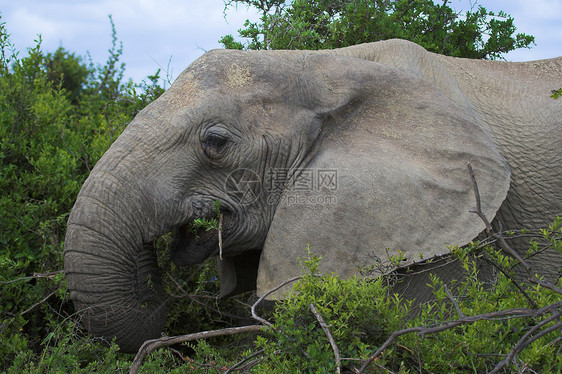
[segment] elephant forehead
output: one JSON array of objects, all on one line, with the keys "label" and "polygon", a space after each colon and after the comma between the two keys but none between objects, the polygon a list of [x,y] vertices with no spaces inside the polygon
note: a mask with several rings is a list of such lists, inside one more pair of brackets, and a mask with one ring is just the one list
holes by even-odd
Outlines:
[{"label": "elephant forehead", "polygon": [[204,97],[205,90],[199,83],[191,72],[186,69],[176,80],[171,86],[157,101],[164,103],[173,107],[180,107],[186,105],[197,105]]},{"label": "elephant forehead", "polygon": [[235,62],[226,68],[227,71],[225,79],[225,83],[228,87],[233,88],[241,88],[245,86],[251,85],[253,82],[252,74],[249,68],[244,66],[241,66]]},{"label": "elephant forehead", "polygon": [[234,90],[238,91],[246,89],[269,89],[273,90],[293,85],[298,81],[303,72],[295,62],[293,58],[285,58],[284,54],[266,53],[258,53],[254,51],[217,50],[206,53],[187,68],[183,82],[190,78],[206,89],[218,88],[229,91]]}]

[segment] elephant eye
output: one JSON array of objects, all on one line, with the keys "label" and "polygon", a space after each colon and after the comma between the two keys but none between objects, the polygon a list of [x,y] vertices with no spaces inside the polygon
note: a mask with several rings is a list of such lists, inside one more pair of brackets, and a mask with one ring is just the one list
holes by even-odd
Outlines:
[{"label": "elephant eye", "polygon": [[210,158],[218,158],[221,154],[229,140],[227,137],[217,134],[209,134],[203,141],[203,150],[206,156]]}]

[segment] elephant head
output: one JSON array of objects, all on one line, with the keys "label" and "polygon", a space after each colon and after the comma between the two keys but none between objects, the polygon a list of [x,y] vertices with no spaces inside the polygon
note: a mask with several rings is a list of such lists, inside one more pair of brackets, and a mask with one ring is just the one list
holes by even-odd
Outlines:
[{"label": "elephant head", "polygon": [[[440,59],[441,72],[424,60],[438,58],[405,41],[391,41],[332,51],[243,51],[221,50],[208,52],[187,68],[165,94],[138,114],[93,169],[79,195],[69,219],[65,247],[65,271],[72,300],[83,314],[85,325],[96,335],[115,338],[124,351],[135,351],[145,339],[157,337],[165,325],[165,298],[151,244],[159,236],[174,231],[173,260],[179,265],[198,263],[219,252],[217,233],[193,235],[188,228],[193,219],[214,217],[214,202],[219,200],[222,224],[221,294],[228,295],[257,287],[259,294],[301,270],[296,258],[304,256],[307,243],[322,256],[321,269],[350,277],[360,267],[399,252],[408,263],[446,252],[445,244],[466,244],[485,228],[477,216],[469,212],[475,203],[465,163],[471,162],[477,175],[484,212],[491,220],[507,197],[513,170],[503,147],[510,130],[498,129],[479,107],[455,65],[455,59]],[[383,52],[390,47],[403,52],[385,56]]]}]

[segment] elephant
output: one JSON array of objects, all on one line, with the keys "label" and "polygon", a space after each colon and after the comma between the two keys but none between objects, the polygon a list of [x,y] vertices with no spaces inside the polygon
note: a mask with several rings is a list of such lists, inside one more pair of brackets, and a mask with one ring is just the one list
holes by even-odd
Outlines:
[{"label": "elephant", "polygon": [[[319,271],[349,277],[357,273],[359,268],[398,255],[404,264],[415,264],[448,252],[447,245],[466,245],[486,229],[480,217],[470,212],[475,206],[473,186],[465,164],[472,163],[485,217],[504,227],[533,229],[547,226],[556,215],[562,215],[562,101],[550,99],[551,91],[562,86],[562,58],[520,63],[462,59],[433,54],[414,43],[402,40],[388,40],[332,50],[316,51],[262,51],[212,50],[194,61],[162,96],[140,111],[98,162],[83,185],[69,217],[64,247],[65,272],[70,296],[92,334],[115,339],[124,352],[135,352],[146,339],[158,337],[166,323],[166,297],[151,243],[164,234],[174,232],[173,261],[179,266],[199,263],[220,253],[219,268],[221,297],[256,289],[259,296],[302,270],[298,259],[306,256],[307,244],[321,258]],[[215,230],[194,235],[189,226],[194,219],[216,217],[216,201],[221,217],[221,241]],[[562,260],[557,253],[544,252],[533,266],[555,277]]]}]

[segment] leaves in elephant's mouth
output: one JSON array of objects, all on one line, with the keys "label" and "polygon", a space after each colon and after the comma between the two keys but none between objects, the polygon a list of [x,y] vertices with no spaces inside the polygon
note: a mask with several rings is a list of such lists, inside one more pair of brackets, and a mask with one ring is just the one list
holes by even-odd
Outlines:
[{"label": "leaves in elephant's mouth", "polygon": [[216,218],[209,218],[211,219],[203,218],[196,218],[189,224],[188,228],[189,232],[190,232],[196,235],[201,231],[208,231],[219,228],[218,227],[218,222]]},{"label": "leaves in elephant's mouth", "polygon": [[196,218],[190,223],[188,225],[188,229],[190,233],[196,234],[202,230],[207,231],[214,229],[219,229],[219,220],[222,220],[222,215],[220,209],[220,200],[215,200],[213,207],[213,212],[215,215],[215,217],[207,218],[204,217]]},{"label": "leaves in elephant's mouth", "polygon": [[217,199],[214,203],[213,211],[216,215],[216,217],[206,218],[203,217],[194,219],[187,227],[189,232],[195,235],[195,240],[200,239],[198,234],[202,231],[207,232],[216,229],[218,233],[219,259],[222,260],[222,229],[223,215],[220,210],[220,201]]}]

